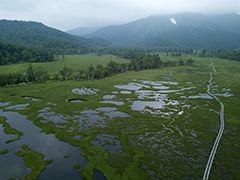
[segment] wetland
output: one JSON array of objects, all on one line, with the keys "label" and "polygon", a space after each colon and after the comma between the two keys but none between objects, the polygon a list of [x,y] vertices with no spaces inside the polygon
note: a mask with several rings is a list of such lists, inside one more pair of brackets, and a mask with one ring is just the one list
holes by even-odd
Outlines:
[{"label": "wetland", "polygon": [[[54,82],[2,87],[0,91],[0,132],[1,136],[0,145],[0,155],[1,165],[0,179],[12,178],[16,179],[25,177],[33,174],[38,179],[160,179],[168,177],[172,179],[201,179],[214,141],[220,124],[218,114],[220,110],[219,104],[207,94],[207,89],[209,74],[212,70],[209,58],[196,58],[193,66],[168,67],[159,69],[125,73],[101,80]],[[214,161],[210,178],[217,179],[235,179],[239,177],[240,157],[239,146],[239,133],[240,128],[239,115],[240,83],[235,80],[239,78],[239,64],[219,59],[213,59],[217,71],[213,76],[212,93],[220,99],[225,106],[226,127],[217,153]],[[34,171],[34,163],[25,161],[27,159],[36,159],[42,166],[41,171]],[[6,133],[7,123],[11,130]],[[15,138],[19,138],[8,143],[5,142]],[[24,153],[29,152],[27,158]]]}]

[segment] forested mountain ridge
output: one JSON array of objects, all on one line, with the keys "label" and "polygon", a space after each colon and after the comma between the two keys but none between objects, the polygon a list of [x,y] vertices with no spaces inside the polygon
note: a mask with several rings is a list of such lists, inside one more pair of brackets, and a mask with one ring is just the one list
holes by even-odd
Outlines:
[{"label": "forested mountain ridge", "polygon": [[[36,22],[16,21],[4,20],[0,20],[0,41],[6,43],[30,47],[47,50],[56,53],[76,53],[80,54],[89,52],[93,48],[96,46],[95,42],[90,39],[83,38],[69,34],[53,28],[48,27],[41,23]],[[108,45],[107,41],[103,41],[100,45]]]},{"label": "forested mountain ridge", "polygon": [[169,47],[175,47],[200,48],[240,48],[240,15],[236,14],[216,15],[205,15],[190,13],[186,13],[182,14],[178,14],[159,16],[152,16],[122,25],[116,26],[109,26],[101,29],[85,37],[98,37],[103,38],[115,44],[122,45],[143,46],[154,47],[152,46]]}]

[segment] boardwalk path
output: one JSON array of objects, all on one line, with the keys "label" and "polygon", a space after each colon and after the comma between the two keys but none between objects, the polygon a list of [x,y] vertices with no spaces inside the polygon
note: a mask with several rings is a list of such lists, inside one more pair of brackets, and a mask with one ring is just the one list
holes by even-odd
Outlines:
[{"label": "boardwalk path", "polygon": [[[223,104],[217,97],[210,93],[210,86],[212,85],[212,81],[213,77],[211,72],[210,74],[210,78],[208,86],[207,85],[208,89],[207,91],[208,95],[209,95],[218,101],[221,106],[221,109],[219,114],[220,118],[220,128],[218,134],[216,138],[207,163],[204,174],[203,179],[204,180],[208,180],[212,165],[217,149],[221,138],[224,130],[224,106]],[[213,71],[216,72],[215,68],[212,61],[212,63],[211,63]]]}]

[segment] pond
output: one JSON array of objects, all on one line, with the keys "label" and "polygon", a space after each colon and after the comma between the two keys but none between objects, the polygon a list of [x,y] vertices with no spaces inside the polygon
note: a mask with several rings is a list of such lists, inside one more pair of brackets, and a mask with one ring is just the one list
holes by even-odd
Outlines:
[{"label": "pond", "polygon": [[[18,178],[22,177],[27,174],[30,170],[24,163],[22,158],[15,155],[14,156],[14,152],[21,150],[21,145],[26,144],[33,150],[38,152],[44,154],[46,159],[51,159],[53,160],[40,175],[39,179],[45,180],[49,179],[64,180],[69,179],[73,180],[82,179],[77,169],[72,168],[72,165],[76,164],[80,164],[81,168],[83,168],[86,166],[87,162],[84,157],[80,154],[81,150],[77,147],[71,145],[65,142],[60,141],[52,134],[39,133],[41,129],[33,124],[33,122],[28,120],[27,116],[19,114],[18,112],[13,112],[9,111],[5,112],[0,109],[0,116],[4,116],[8,119],[6,120],[10,125],[10,126],[24,133],[20,140],[6,144],[4,143],[6,139],[10,139],[16,136],[10,135],[5,135],[1,127],[0,129],[1,139],[0,143],[2,148],[9,149],[9,153],[0,156],[1,163],[0,164],[1,171],[0,175],[0,179],[13,178]],[[68,153],[70,154],[70,158],[64,158],[64,155]]]},{"label": "pond", "polygon": [[78,88],[72,89],[72,92],[79,95],[95,95],[98,93],[96,92],[100,90],[97,89],[93,89],[93,91],[91,88],[81,87],[83,88]]}]

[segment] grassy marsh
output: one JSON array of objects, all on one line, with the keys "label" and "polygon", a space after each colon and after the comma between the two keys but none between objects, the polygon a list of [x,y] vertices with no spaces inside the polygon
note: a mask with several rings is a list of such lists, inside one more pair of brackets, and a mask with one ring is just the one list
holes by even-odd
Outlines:
[{"label": "grassy marsh", "polygon": [[[9,105],[30,103],[27,109],[18,111],[23,114],[27,114],[30,119],[46,133],[54,133],[57,138],[79,147],[88,161],[88,165],[79,170],[84,179],[93,179],[93,170],[100,170],[107,179],[159,179],[169,177],[173,179],[199,179],[202,175],[219,126],[219,118],[217,113],[220,107],[218,103],[211,99],[198,98],[194,99],[181,97],[206,93],[209,74],[212,70],[209,58],[192,57],[194,61],[194,66],[183,66],[133,72],[129,72],[101,80],[55,82],[38,84],[11,86],[0,88],[0,97],[2,102],[13,102]],[[240,162],[239,141],[239,133],[240,128],[239,115],[240,85],[239,78],[240,66],[238,62],[218,59],[213,59],[216,71],[213,75],[216,86],[214,91],[221,92],[224,88],[234,95],[229,97],[219,96],[225,107],[226,129],[214,162],[211,178],[225,177],[231,179],[239,177],[238,167]],[[149,107],[149,111],[131,111],[131,106],[134,101],[139,100],[135,90],[130,90],[132,94],[122,94],[120,89],[114,87],[114,85],[133,83],[142,83],[142,80],[157,82],[162,81],[168,81],[160,77],[165,76],[172,78],[170,81],[177,82],[177,85],[166,84],[170,89],[177,90],[184,88],[194,88],[172,93],[167,93],[167,98],[179,102],[175,105],[165,105],[158,113],[152,114],[156,109]],[[40,110],[47,107],[56,114],[60,114],[67,118],[65,122],[55,123],[50,120],[43,122],[41,117],[37,116]],[[110,139],[102,141],[100,146],[92,144],[92,140],[98,140],[98,134],[105,134],[114,137],[114,141],[119,141],[122,147],[112,153],[106,148],[107,144],[111,148],[117,145]],[[99,90],[96,95],[79,95],[73,93],[71,89],[85,87]],[[99,103],[105,95],[111,95],[116,92],[114,100],[125,102],[121,105]],[[90,119],[89,114],[83,113],[87,109],[100,119],[94,124],[90,124],[81,130],[81,122],[89,123]],[[125,113],[129,116],[123,117],[117,116],[110,118],[112,112],[118,111]],[[79,103],[69,103],[65,99],[83,99],[86,101]],[[34,97],[44,100],[39,102],[21,98],[25,96]],[[157,91],[152,86],[143,90]],[[112,108],[109,112],[100,108]],[[155,101],[151,97],[143,100]],[[29,150],[25,147],[24,151]]]}]

